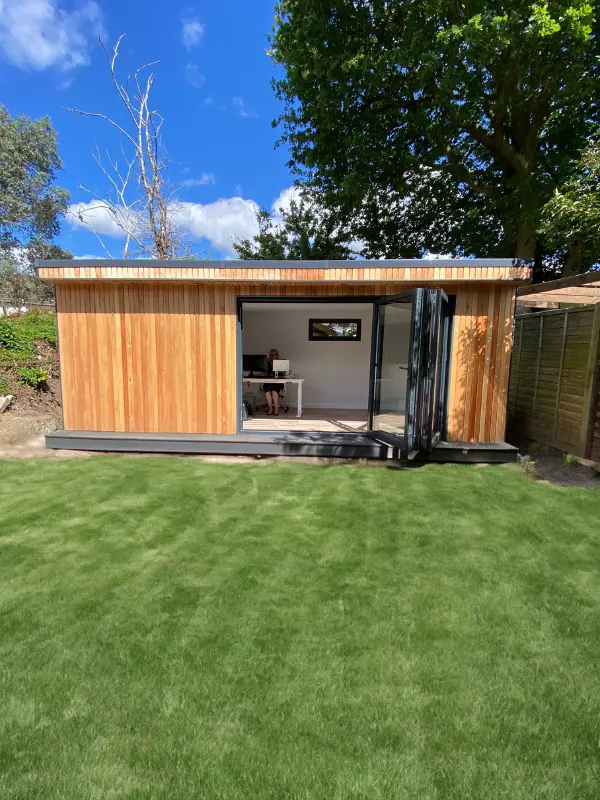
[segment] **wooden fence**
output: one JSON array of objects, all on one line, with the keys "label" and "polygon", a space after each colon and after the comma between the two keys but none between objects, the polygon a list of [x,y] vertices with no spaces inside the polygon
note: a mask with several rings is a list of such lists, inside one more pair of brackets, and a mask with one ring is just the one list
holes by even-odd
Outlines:
[{"label": "wooden fence", "polygon": [[22,308],[29,310],[37,309],[50,311],[55,309],[55,305],[54,301],[48,302],[26,302],[8,298],[0,297],[0,316],[8,316],[20,313]]},{"label": "wooden fence", "polygon": [[517,316],[508,397],[508,435],[515,440],[529,439],[600,463],[600,304]]}]

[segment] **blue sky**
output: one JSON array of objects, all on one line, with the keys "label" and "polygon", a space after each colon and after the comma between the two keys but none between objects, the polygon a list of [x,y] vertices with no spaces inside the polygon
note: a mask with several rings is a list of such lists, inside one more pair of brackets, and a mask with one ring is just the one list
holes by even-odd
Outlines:
[{"label": "blue sky", "polygon": [[[146,0],[1,0],[0,5],[0,88],[3,100],[11,114],[24,113],[35,118],[48,113],[59,136],[59,149],[65,168],[57,181],[70,191],[72,204],[89,201],[80,184],[102,195],[108,183],[91,156],[95,146],[115,152],[115,137],[104,121],[79,117],[65,110],[69,106],[121,117],[122,113],[97,37],[99,33],[110,48],[120,34],[125,33],[119,62],[122,73],[157,59],[154,105],[165,117],[164,142],[172,160],[171,179],[181,187],[179,198],[186,203],[187,234],[216,258],[232,256],[231,238],[253,234],[256,204],[270,208],[289,197],[293,180],[286,166],[287,151],[274,146],[279,133],[270,124],[281,110],[269,83],[276,70],[266,53],[267,35],[272,29],[274,0],[215,0],[195,3],[151,3]],[[79,257],[104,255],[92,232],[75,222],[65,221],[58,242]],[[121,255],[119,238],[105,234],[103,238],[113,256]],[[101,218],[96,225],[109,235],[115,229]]]}]

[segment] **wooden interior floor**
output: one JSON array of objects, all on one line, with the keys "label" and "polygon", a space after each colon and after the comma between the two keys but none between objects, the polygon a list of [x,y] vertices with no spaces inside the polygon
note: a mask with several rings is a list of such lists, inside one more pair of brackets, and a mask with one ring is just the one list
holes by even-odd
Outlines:
[{"label": "wooden interior floor", "polygon": [[302,418],[298,419],[296,415],[296,409],[290,408],[288,413],[280,412],[280,417],[268,416],[264,413],[258,413],[243,424],[243,431],[283,431],[306,432],[313,431],[343,433],[365,432],[367,428],[367,410],[309,409],[304,409]]},{"label": "wooden interior floor", "polygon": [[[304,409],[303,416],[300,420],[296,416],[296,409],[290,408],[288,413],[281,412],[279,417],[267,416],[264,412],[260,412],[243,424],[243,431],[280,431],[307,432],[314,431],[321,432],[344,433],[365,432],[367,428],[367,411],[362,409],[356,410],[324,409]],[[399,433],[404,426],[404,415],[396,413],[379,414],[375,428],[392,433]]]},{"label": "wooden interior floor", "polygon": [[377,414],[374,420],[374,428],[377,430],[394,434],[398,434],[404,432],[405,418],[405,413],[390,412]]}]

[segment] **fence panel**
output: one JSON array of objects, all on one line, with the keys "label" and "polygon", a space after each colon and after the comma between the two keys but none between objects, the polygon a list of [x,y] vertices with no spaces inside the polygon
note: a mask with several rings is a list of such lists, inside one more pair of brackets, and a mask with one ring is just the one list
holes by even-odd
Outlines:
[{"label": "fence panel", "polygon": [[[586,306],[517,316],[508,401],[508,428],[513,437],[528,438],[556,448],[588,457],[594,440],[590,433],[589,422],[596,419],[595,404],[597,394],[598,344],[600,337],[600,308]],[[597,445],[600,449],[600,431]]]},{"label": "fence panel", "polygon": [[592,427],[590,447],[590,459],[596,462],[600,463],[600,381],[598,377],[600,374],[600,359],[597,364],[596,393],[596,398],[593,422]]}]

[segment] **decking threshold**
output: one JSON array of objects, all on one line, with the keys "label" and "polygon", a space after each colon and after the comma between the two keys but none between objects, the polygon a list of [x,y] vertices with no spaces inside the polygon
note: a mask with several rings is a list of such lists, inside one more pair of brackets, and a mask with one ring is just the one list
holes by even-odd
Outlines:
[{"label": "decking threshold", "polygon": [[[46,436],[46,447],[53,449],[77,450],[98,452],[195,454],[200,455],[293,456],[328,458],[393,459],[397,454],[394,449],[365,435],[348,433],[310,432],[295,433],[273,432],[268,433],[212,434],[131,433],[90,431],[69,431],[59,430]],[[443,442],[430,454],[420,460],[470,463],[477,462],[495,463],[516,461],[517,449],[505,443],[483,443]]]}]

